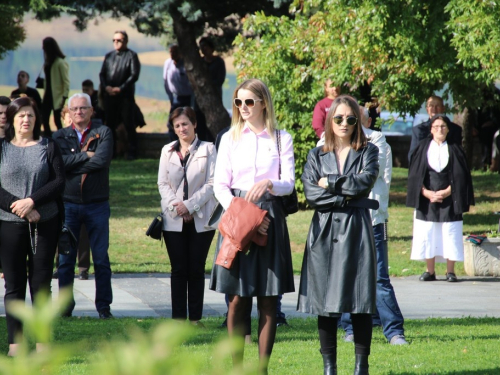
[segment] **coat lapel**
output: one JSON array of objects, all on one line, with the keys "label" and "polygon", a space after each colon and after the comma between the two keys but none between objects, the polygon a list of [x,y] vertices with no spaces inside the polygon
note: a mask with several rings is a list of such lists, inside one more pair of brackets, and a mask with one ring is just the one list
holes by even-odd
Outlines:
[{"label": "coat lapel", "polygon": [[350,149],[344,165],[343,175],[347,174],[358,165],[357,161],[360,157],[362,152],[361,149],[357,151],[353,150],[355,149]]},{"label": "coat lapel", "polygon": [[339,173],[337,165],[337,161],[334,152],[325,152],[321,151],[320,154],[321,163],[322,175],[323,176],[330,174],[338,175]]}]

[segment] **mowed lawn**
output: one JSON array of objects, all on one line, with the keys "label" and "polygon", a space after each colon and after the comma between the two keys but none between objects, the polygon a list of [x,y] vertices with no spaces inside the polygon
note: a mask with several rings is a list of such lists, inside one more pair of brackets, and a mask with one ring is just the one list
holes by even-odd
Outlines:
[{"label": "mowed lawn", "polygon": [[[111,234],[110,253],[113,273],[134,272],[170,272],[170,266],[164,244],[146,237],[145,232],[155,214],[160,213],[160,198],[157,187],[157,175],[159,160],[139,160],[133,161],[113,160],[111,167],[111,217],[110,226]],[[407,182],[407,169],[394,168],[390,197],[389,220],[389,255],[390,275],[395,276],[417,275],[424,271],[424,262],[410,261],[413,221],[413,209],[405,206]],[[464,217],[464,233],[497,233],[499,217],[493,213],[500,210],[500,175],[487,172],[473,172],[473,181],[475,190],[476,204]],[[313,211],[305,210],[287,217],[293,255],[293,266],[295,274],[300,274],[303,252],[310,221]],[[206,273],[210,272],[212,266],[215,238],[207,260]],[[463,263],[457,263],[457,275],[464,275]],[[437,267],[437,272],[442,275],[445,271],[444,263]]]}]

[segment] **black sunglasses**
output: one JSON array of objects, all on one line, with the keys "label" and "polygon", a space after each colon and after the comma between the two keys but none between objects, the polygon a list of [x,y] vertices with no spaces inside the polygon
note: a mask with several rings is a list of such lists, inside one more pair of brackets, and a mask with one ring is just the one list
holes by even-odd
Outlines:
[{"label": "black sunglasses", "polygon": [[237,108],[241,108],[243,104],[244,103],[247,107],[251,108],[255,106],[255,102],[260,101],[262,101],[262,99],[245,99],[244,101],[241,99],[235,98],[234,101],[234,103]]},{"label": "black sunglasses", "polygon": [[[356,125],[357,123],[357,117],[353,116],[347,116],[345,118],[347,125],[352,126]],[[340,116],[334,116],[333,118],[333,122],[338,125],[340,125],[343,123],[344,119],[344,117],[339,115]]]}]

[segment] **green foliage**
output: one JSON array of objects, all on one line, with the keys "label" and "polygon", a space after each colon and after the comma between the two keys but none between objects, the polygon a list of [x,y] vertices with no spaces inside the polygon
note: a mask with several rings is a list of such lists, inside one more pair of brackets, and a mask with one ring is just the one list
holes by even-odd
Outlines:
[{"label": "green foliage", "polygon": [[10,2],[6,3],[0,4],[0,35],[4,36],[0,40],[0,59],[3,59],[8,51],[17,49],[26,37],[24,28],[22,27],[23,15],[24,12]]},{"label": "green foliage", "polygon": [[[323,82],[329,78],[353,95],[358,96],[358,89],[366,82],[371,82],[372,93],[384,108],[394,112],[416,114],[424,100],[448,83],[444,96],[452,95],[457,109],[479,106],[483,100],[485,87],[489,88],[500,73],[500,60],[495,58],[500,38],[498,23],[500,8],[494,2],[463,0],[356,0],[295,0],[290,7],[293,18],[273,16],[258,12],[244,21],[244,33],[235,39],[237,50],[235,60],[239,80],[255,77],[265,81],[272,91],[278,118],[282,126],[293,133],[297,165],[296,176],[299,181],[308,150],[314,146],[316,138],[311,129],[312,112],[316,102],[321,99]],[[303,203],[305,198],[300,193],[300,198]]]},{"label": "green foliage", "polygon": [[[116,324],[120,329],[111,330],[113,334],[110,340],[103,340],[93,345],[98,347],[98,354],[90,356],[85,352],[85,361],[92,374],[125,375],[201,374],[252,374],[256,372],[254,366],[237,366],[228,372],[219,365],[235,351],[242,350],[244,340],[211,340],[210,356],[214,361],[208,366],[204,355],[194,354],[179,349],[193,338],[198,330],[189,324],[172,320],[158,325],[149,332],[144,332],[136,326],[126,336],[122,335],[123,326],[119,320],[107,322],[111,325]],[[0,374],[12,375],[53,374],[68,373],[61,370],[77,353],[81,353],[86,344],[75,342],[65,342],[46,344],[52,341],[52,330],[62,310],[69,300],[69,293],[62,292],[54,306],[48,295],[39,295],[33,308],[27,307],[23,301],[13,302],[10,306],[13,312],[23,323],[25,334],[30,337],[37,343],[46,343],[42,350],[30,353],[28,341],[20,338],[21,346],[14,360],[0,355]],[[94,319],[96,329],[102,321]],[[95,332],[99,338],[102,332]],[[90,335],[87,330],[84,335]]]}]

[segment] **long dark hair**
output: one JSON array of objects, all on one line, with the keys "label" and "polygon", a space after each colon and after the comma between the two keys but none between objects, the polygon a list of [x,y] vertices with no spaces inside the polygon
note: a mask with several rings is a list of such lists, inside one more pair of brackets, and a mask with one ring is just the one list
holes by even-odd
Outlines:
[{"label": "long dark hair", "polygon": [[66,57],[61,50],[57,42],[54,38],[50,37],[46,37],[43,41],[42,46],[44,53],[45,51],[46,59],[46,65],[52,65],[52,64],[57,57],[59,57],[63,59]]},{"label": "long dark hair", "polygon": [[7,120],[5,135],[5,140],[9,142],[15,137],[14,120],[15,115],[19,112],[22,107],[30,107],[34,110],[35,116],[35,123],[33,131],[33,138],[38,141],[41,131],[41,122],[38,110],[35,102],[31,98],[27,97],[21,97],[11,102],[7,108],[6,112]]},{"label": "long dark hair", "polygon": [[323,147],[323,151],[328,152],[334,151],[335,147],[335,135],[332,126],[333,118],[336,110],[339,105],[344,104],[351,108],[352,111],[357,118],[358,119],[351,137],[351,147],[356,151],[367,145],[367,139],[361,127],[361,114],[359,106],[356,100],[352,96],[346,95],[340,95],[333,101],[331,105],[325,121],[325,143]]}]

